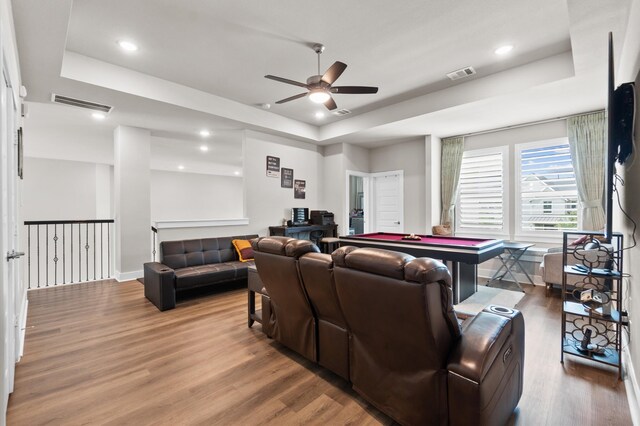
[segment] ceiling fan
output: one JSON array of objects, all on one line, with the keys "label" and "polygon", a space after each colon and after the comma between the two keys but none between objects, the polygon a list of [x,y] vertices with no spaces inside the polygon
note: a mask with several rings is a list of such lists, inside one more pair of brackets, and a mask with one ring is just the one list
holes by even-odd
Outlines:
[{"label": "ceiling fan", "polygon": [[271,75],[265,75],[265,78],[305,88],[307,92],[302,93],[277,101],[276,104],[280,104],[304,97],[308,95],[310,100],[316,103],[323,103],[329,110],[333,110],[338,107],[330,94],[374,94],[378,92],[378,87],[359,86],[332,86],[348,66],[344,62],[336,61],[322,76],[320,73],[320,55],[324,50],[324,45],[320,44],[314,44],[313,47],[318,56],[318,74],[312,76],[307,79],[306,84],[288,79]]}]

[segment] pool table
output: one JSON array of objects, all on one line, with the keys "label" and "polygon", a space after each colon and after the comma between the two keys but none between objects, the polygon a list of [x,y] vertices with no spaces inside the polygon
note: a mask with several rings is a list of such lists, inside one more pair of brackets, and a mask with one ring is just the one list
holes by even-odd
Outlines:
[{"label": "pool table", "polygon": [[440,260],[446,263],[452,275],[453,280],[452,284],[453,290],[454,304],[460,303],[477,291],[477,265],[498,255],[503,253],[503,240],[445,236],[416,235],[420,240],[410,240],[402,239],[409,234],[377,232],[374,233],[340,236],[339,246],[372,247],[402,252],[418,257],[428,257]]}]

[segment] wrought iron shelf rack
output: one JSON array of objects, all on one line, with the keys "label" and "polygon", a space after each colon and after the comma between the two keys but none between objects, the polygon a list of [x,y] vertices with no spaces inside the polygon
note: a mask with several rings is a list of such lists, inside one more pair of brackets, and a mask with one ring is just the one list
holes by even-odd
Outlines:
[{"label": "wrought iron shelf rack", "polygon": [[[619,233],[613,233],[607,241],[603,232],[585,231],[566,231],[563,235],[562,325],[561,362],[564,362],[564,355],[568,354],[616,367],[618,371],[618,379],[622,378],[621,342],[622,328],[626,321],[622,314],[623,236]],[[590,332],[589,341],[582,342]]]}]

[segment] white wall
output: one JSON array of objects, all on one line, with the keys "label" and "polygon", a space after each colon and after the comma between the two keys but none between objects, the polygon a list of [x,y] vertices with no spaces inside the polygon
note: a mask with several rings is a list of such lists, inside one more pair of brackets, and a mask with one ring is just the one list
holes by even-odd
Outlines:
[{"label": "white wall", "polygon": [[324,174],[323,188],[324,210],[333,212],[335,222],[338,226],[338,234],[343,235],[348,234],[348,218],[346,214],[346,181],[343,150],[344,144],[335,144],[323,147],[323,162],[322,166]]},{"label": "white wall", "polygon": [[242,177],[222,176],[204,174],[151,170],[151,222],[162,220],[188,220],[234,218],[239,218],[243,217],[244,194]]},{"label": "white wall", "polygon": [[[113,167],[107,164],[100,164],[78,161],[25,157],[22,204],[23,220],[31,221],[62,220],[113,219],[112,207]],[[35,226],[23,228],[22,243],[28,262],[23,262],[23,274],[25,282],[32,288],[52,283],[74,282],[108,277],[110,268],[107,263],[110,258],[107,236],[109,225],[82,225],[82,242],[77,241],[79,225],[61,227],[48,226],[41,225],[39,229]],[[82,250],[82,270],[78,268],[77,257]],[[89,252],[77,248],[86,244],[90,246]],[[48,259],[45,250],[48,243],[50,249]],[[60,244],[56,245],[53,236],[57,236]],[[75,255],[72,262],[71,255],[75,250]],[[54,257],[59,259],[57,266]],[[38,245],[41,249],[38,254]]]},{"label": "white wall", "polygon": [[113,164],[113,138],[111,129],[100,126],[95,127],[89,126],[71,126],[63,130],[57,126],[39,125],[33,126],[37,122],[30,111],[30,116],[25,119],[24,139],[25,155],[32,157],[80,161],[98,163]]},{"label": "white wall", "polygon": [[363,172],[370,172],[371,165],[370,162],[370,149],[365,148],[358,146],[344,143],[343,146],[344,162],[343,167],[348,170]]},{"label": "white wall", "polygon": [[24,165],[23,196],[23,214],[24,220],[72,220],[97,219],[101,215],[100,219],[113,218],[108,213],[110,209],[110,202],[111,184],[110,179],[112,167],[107,165],[75,161],[25,157]]},{"label": "white wall", "polygon": [[423,138],[412,141],[372,149],[370,153],[370,172],[382,172],[398,170],[403,170],[404,190],[404,232],[426,233],[425,196],[425,189],[427,180],[425,174],[425,143]]},{"label": "white wall", "polygon": [[151,254],[149,248],[151,240],[150,231],[151,224],[150,209],[150,150],[151,138],[149,130],[125,126],[118,126],[114,132],[114,181],[115,239],[114,265],[116,280],[121,281],[143,277],[143,264],[151,260]]},{"label": "white wall", "polygon": [[[151,220],[217,219],[247,217],[250,225],[183,229],[162,229],[159,234],[159,241],[173,239],[252,234],[268,235],[268,226],[282,225],[282,219],[290,217],[290,208],[296,206],[339,211],[323,202],[325,185],[322,148],[310,144],[250,131],[242,132],[245,155],[242,178],[154,170],[151,175]],[[59,108],[51,108],[34,105],[25,136],[25,154],[29,157],[25,168],[25,178],[29,180],[26,201],[29,220],[34,212],[64,218],[90,218],[97,214],[103,218],[113,218],[113,197],[99,198],[89,196],[89,187],[113,186],[113,172],[111,167],[108,175],[94,163],[114,164],[113,136],[108,127],[74,116],[70,119]],[[281,167],[294,168],[294,179],[306,180],[306,200],[294,199],[293,189],[280,188],[280,179],[266,177],[266,155],[281,157]],[[339,193],[344,193],[344,168],[340,159],[340,170]],[[64,119],[69,120],[62,131],[57,123]],[[97,176],[86,177],[92,167],[96,170]],[[64,206],[75,206],[78,210],[70,211]],[[332,185],[326,192],[335,196]],[[60,173],[58,178],[48,179],[54,174]],[[186,145],[185,149],[193,148],[194,143]],[[44,195],[43,187],[51,192]],[[167,193],[172,198],[167,203]]]},{"label": "white wall", "polygon": [[425,203],[426,207],[425,216],[426,233],[431,234],[431,227],[440,224],[441,208],[441,139],[432,135],[427,135],[424,140],[425,148],[425,174],[426,178],[425,195]]},{"label": "white wall", "polygon": [[[247,132],[245,147],[245,159],[244,172],[246,180],[247,202],[247,215],[250,220],[250,229],[262,235],[268,235],[268,226],[281,225],[283,218],[290,219],[290,207],[307,207],[311,209],[324,209],[321,193],[323,181],[322,158],[319,147],[307,143],[290,141],[282,138],[277,138],[255,132]],[[294,168],[294,179],[306,180],[306,196],[304,200],[294,198],[293,188],[281,188],[279,179],[266,177],[266,155],[279,156],[281,167]]]},{"label": "white wall", "polygon": [[338,226],[338,234],[343,235],[348,234],[349,225],[348,206],[348,188],[347,171],[369,172],[369,158],[370,150],[362,147],[344,143],[330,145],[323,147],[323,159],[322,166],[324,173],[323,191],[324,197],[324,206],[322,209],[333,212],[335,221]]},{"label": "white wall", "polygon": [[[634,424],[640,424],[640,415],[638,401],[640,397],[640,390],[638,384],[640,377],[640,293],[638,286],[640,279],[640,245],[624,252],[624,271],[631,276],[625,280],[626,298],[626,308],[629,314],[629,321],[628,356],[623,357],[623,362],[628,373],[625,381],[632,417]],[[620,64],[616,77],[616,84],[636,80],[636,102],[639,109],[638,94],[640,86],[640,32],[636,30],[640,24],[640,0],[634,0],[630,9],[628,27],[634,31],[627,31],[627,35],[622,48]],[[618,167],[618,173],[622,175],[626,185],[620,189],[621,203],[626,212],[631,216],[636,223],[640,223],[640,165],[640,111],[636,110],[635,130],[636,150],[628,165],[624,167]],[[617,206],[614,206],[614,230],[623,232],[625,239],[625,246],[631,245],[632,239],[633,224],[627,220]],[[640,235],[636,234],[636,238],[640,241]]]},{"label": "white wall", "polygon": [[[323,163],[322,149],[314,145],[251,131],[247,131],[245,136],[244,181],[246,196],[246,217],[250,220],[248,225],[235,226],[170,229],[159,230],[159,241],[187,238],[199,238],[203,236],[227,236],[256,234],[264,236],[269,234],[268,227],[282,225],[283,219],[290,219],[291,207],[304,207],[329,210],[323,200],[323,187],[325,171]],[[280,157],[280,166],[294,169],[294,180],[306,180],[306,199],[294,199],[293,188],[281,188],[280,178],[266,177],[266,155]]]}]

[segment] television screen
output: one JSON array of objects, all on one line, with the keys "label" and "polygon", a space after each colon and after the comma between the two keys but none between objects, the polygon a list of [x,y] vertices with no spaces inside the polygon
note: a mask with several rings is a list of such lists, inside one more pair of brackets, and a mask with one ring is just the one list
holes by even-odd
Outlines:
[{"label": "television screen", "polygon": [[292,208],[292,219],[291,219],[293,224],[304,224],[308,223],[309,213],[309,209],[307,208]]}]

